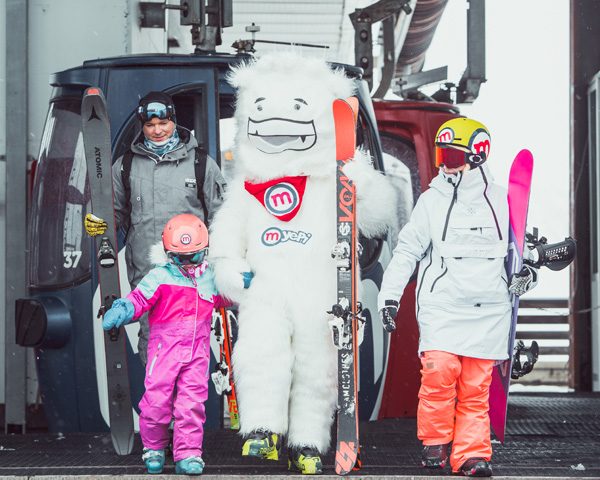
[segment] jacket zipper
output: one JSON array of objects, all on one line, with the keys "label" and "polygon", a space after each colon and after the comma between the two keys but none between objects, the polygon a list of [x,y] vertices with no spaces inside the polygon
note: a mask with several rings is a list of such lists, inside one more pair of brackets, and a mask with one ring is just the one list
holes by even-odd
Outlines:
[{"label": "jacket zipper", "polygon": [[457,201],[457,190],[462,180],[462,172],[460,172],[460,177],[456,185],[454,185],[454,190],[452,200],[448,209],[445,222],[442,238],[442,241],[445,241],[446,236],[449,223],[450,216],[454,205]]},{"label": "jacket zipper", "polygon": [[483,169],[479,168],[480,171],[484,182],[485,184],[485,188],[483,194],[485,199],[489,206],[493,216],[499,237],[500,240],[502,240],[502,236],[497,217],[492,205],[487,195],[487,190],[488,184],[487,179],[484,172],[483,173]]},{"label": "jacket zipper", "polygon": [[448,272],[448,268],[446,267],[441,275],[439,275],[433,282],[430,291],[430,293],[434,293],[433,292],[435,285],[439,279],[440,279]]},{"label": "jacket zipper", "polygon": [[157,350],[154,356],[149,369],[148,376],[151,376],[158,357],[159,352],[162,347],[162,343],[159,343],[157,347]]},{"label": "jacket zipper", "polygon": [[195,298],[196,298],[195,306],[194,325],[194,330],[191,347],[190,352],[190,356],[189,361],[191,361],[193,357],[194,345],[196,338],[196,334],[198,319],[199,294],[197,286],[198,286],[197,282],[195,278],[190,277],[195,288],[196,292]]},{"label": "jacket zipper", "polygon": [[[433,256],[432,257],[432,252],[430,252],[430,261],[429,263],[423,272],[419,286],[416,296],[416,300],[417,308],[416,314],[418,315],[420,309],[420,305],[419,300],[421,290],[427,270],[429,269],[432,264]],[[430,245],[429,249],[432,249],[432,246]]]}]

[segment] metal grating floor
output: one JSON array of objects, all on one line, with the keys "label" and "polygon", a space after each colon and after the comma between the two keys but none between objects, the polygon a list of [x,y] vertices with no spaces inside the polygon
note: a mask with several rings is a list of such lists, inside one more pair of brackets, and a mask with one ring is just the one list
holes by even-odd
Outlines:
[{"label": "metal grating floor", "polygon": [[[494,441],[493,463],[496,476],[519,477],[543,477],[600,478],[600,394],[513,394],[510,400],[507,442],[504,446]],[[132,455],[120,457],[113,453],[109,434],[45,434],[0,435],[0,475],[23,475],[27,476],[50,475],[136,475],[146,473],[141,463],[141,445],[138,436]],[[361,424],[361,437],[363,468],[359,473],[361,477],[391,475],[414,476],[429,476],[443,472],[420,469],[420,444],[415,436],[416,424],[415,419],[390,419],[381,421]],[[242,439],[232,431],[211,431],[206,433],[204,445],[207,467],[204,473],[227,476],[240,475],[287,475],[287,461],[264,463],[254,459],[244,459],[239,456]],[[326,474],[333,474],[333,456],[331,452],[324,460]],[[164,474],[174,474],[173,461],[168,461]],[[442,474],[451,475],[448,469]]]}]

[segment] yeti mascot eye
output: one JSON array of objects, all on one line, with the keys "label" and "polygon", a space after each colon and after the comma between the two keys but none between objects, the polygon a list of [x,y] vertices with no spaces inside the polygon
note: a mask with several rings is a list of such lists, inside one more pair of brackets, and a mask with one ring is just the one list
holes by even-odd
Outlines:
[{"label": "yeti mascot eye", "polygon": [[[318,157],[329,159],[335,145],[332,111],[332,102],[337,98],[345,98],[353,94],[353,81],[345,76],[343,70],[332,70],[324,60],[303,57],[297,53],[286,53],[268,54],[258,59],[234,68],[227,79],[237,89],[236,120],[238,131],[236,140],[237,156],[247,169],[259,175],[261,171],[268,170],[272,173],[283,169],[281,162],[286,161],[287,173],[295,173],[290,170],[312,171],[311,164],[318,165]],[[273,167],[272,162],[278,163]]]}]

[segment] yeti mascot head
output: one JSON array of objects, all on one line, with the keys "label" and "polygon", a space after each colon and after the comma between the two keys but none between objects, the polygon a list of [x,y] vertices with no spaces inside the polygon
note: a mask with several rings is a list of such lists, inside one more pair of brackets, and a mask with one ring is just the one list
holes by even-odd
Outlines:
[{"label": "yeti mascot head", "polygon": [[236,141],[236,158],[241,162],[237,167],[247,178],[259,181],[283,176],[306,175],[317,175],[335,171],[335,145],[332,103],[337,98],[345,98],[353,94],[353,81],[345,76],[343,70],[332,70],[324,60],[304,57],[296,53],[267,54],[258,59],[234,68],[229,77],[230,83],[237,88],[236,119],[238,129]]}]

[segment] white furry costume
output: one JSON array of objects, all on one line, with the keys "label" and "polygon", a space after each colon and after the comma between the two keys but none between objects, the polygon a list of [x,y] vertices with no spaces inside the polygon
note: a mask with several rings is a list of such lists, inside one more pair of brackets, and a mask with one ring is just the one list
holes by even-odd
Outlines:
[{"label": "white furry costume", "polygon": [[[241,433],[246,434],[259,428],[286,435],[290,446],[313,446],[323,453],[329,448],[331,424],[337,401],[336,351],[333,346],[326,313],[336,301],[336,268],[330,252],[336,241],[336,165],[332,101],[353,95],[353,82],[340,71],[332,71],[324,61],[287,54],[266,55],[253,63],[236,68],[229,80],[238,90],[236,117],[238,128],[235,156],[236,172],[228,187],[226,198],[212,225],[210,260],[214,262],[217,285],[220,293],[239,303],[239,335],[233,352],[233,367],[239,403]],[[345,173],[356,184],[359,230],[368,237],[382,236],[394,221],[395,193],[387,179],[374,170],[363,153],[359,153],[345,168]],[[277,183],[276,178],[306,176],[305,191],[302,184]],[[255,276],[248,290],[243,289],[242,272],[253,271]],[[263,191],[254,195],[248,190],[262,187]]]}]

